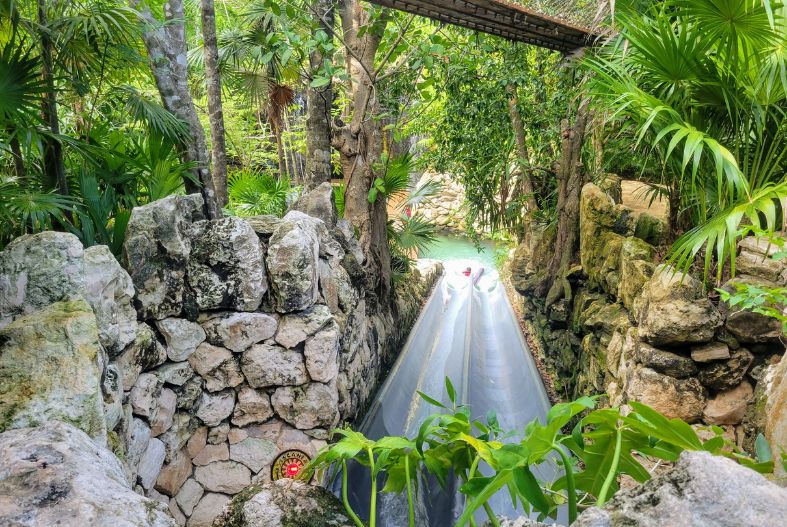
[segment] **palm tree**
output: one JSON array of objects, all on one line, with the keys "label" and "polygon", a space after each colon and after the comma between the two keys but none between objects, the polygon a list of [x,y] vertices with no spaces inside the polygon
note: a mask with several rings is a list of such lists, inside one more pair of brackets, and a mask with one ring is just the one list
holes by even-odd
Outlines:
[{"label": "palm tree", "polygon": [[620,34],[585,63],[593,73],[590,83],[594,103],[607,111],[614,122],[636,138],[637,149],[651,149],[663,164],[664,182],[672,196],[671,228],[676,230],[679,214],[692,227],[672,246],[671,261],[685,271],[705,246],[705,275],[716,260],[718,280],[728,259],[734,274],[735,241],[743,232],[740,226],[745,220],[771,233],[777,227],[776,202],[787,197],[787,53],[787,25],[784,8],[765,0],[670,0],[650,3],[643,13],[619,1],[616,19]]}]

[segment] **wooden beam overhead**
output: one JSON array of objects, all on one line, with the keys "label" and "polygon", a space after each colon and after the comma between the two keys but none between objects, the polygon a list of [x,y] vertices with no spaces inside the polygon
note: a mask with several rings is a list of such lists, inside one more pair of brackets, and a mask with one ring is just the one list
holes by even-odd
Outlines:
[{"label": "wooden beam overhead", "polygon": [[567,53],[588,45],[595,36],[591,30],[560,19],[539,13],[526,7],[503,0],[369,0],[371,3],[426,17],[438,21],[496,35],[513,41],[517,41]]}]

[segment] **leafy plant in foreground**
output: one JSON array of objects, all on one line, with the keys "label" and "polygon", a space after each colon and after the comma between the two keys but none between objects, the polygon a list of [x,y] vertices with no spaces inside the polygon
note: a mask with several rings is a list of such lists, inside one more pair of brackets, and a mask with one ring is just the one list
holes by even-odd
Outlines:
[{"label": "leafy plant in foreground", "polygon": [[[520,504],[527,514],[537,512],[540,518],[555,518],[560,507],[567,506],[569,523],[574,523],[580,506],[603,505],[618,489],[618,478],[624,474],[641,483],[649,479],[650,473],[639,460],[649,458],[675,462],[683,450],[701,450],[728,457],[760,472],[771,472],[773,465],[768,448],[758,449],[769,453],[757,461],[740,454],[734,445],[723,438],[720,427],[710,427],[715,436],[703,442],[690,425],[678,419],[668,419],[643,403],[631,402],[632,411],[624,416],[618,408],[595,409],[596,397],[583,397],[573,402],[557,404],[549,411],[545,424],[535,419],[525,427],[523,439],[519,439],[501,429],[495,414],[488,414],[484,422],[472,418],[470,407],[456,404],[456,392],[450,380],[446,378],[446,388],[452,407],[448,407],[421,392],[422,399],[444,411],[430,416],[423,422],[415,439],[396,436],[372,440],[348,428],[335,431],[342,439],[323,449],[310,465],[308,473],[333,466],[341,467],[343,504],[356,527],[365,525],[348,501],[347,463],[351,460],[369,468],[371,475],[369,527],[376,525],[378,477],[384,475],[383,492],[406,493],[408,505],[408,525],[415,526],[414,502],[420,473],[428,473],[444,485],[454,476],[462,481],[460,490],[467,498],[465,509],[453,527],[475,526],[474,514],[480,509],[484,509],[493,527],[500,524],[488,501],[499,492],[506,488],[514,505]],[[562,474],[553,481],[538,481],[533,468],[543,464],[557,464]],[[479,469],[482,463],[491,467],[493,474],[486,477]],[[569,434],[563,428],[576,419],[580,419]]]}]

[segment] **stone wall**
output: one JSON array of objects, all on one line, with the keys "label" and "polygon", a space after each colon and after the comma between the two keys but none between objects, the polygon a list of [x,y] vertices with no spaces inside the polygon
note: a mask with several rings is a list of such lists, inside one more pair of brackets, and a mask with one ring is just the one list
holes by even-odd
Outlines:
[{"label": "stone wall", "polygon": [[[619,405],[634,400],[647,403],[670,417],[678,417],[692,423],[703,423],[723,426],[741,444],[751,447],[751,442],[764,425],[747,416],[752,413],[753,396],[764,373],[785,354],[780,322],[749,311],[732,311],[716,297],[708,296],[697,279],[656,264],[656,248],[647,242],[664,229],[642,228],[640,219],[592,183],[583,187],[580,212],[580,265],[570,270],[561,294],[549,304],[530,295],[530,280],[540,266],[539,255],[550,253],[545,241],[535,236],[517,249],[512,267],[514,285],[523,295],[529,323],[544,345],[547,366],[551,370],[558,392],[566,398],[592,393],[608,393],[611,404]],[[787,284],[787,263],[766,258],[767,244],[758,244],[753,238],[741,241],[737,263],[738,277],[723,286],[739,281],[774,286]]]},{"label": "stone wall", "polygon": [[427,219],[436,224],[439,229],[450,232],[464,233],[467,229],[466,220],[467,213],[466,208],[464,187],[458,182],[453,180],[449,175],[431,172],[425,172],[418,182],[418,187],[433,181],[441,186],[438,196],[417,206],[417,211]]},{"label": "stone wall", "polygon": [[232,496],[250,484],[269,480],[271,463],[281,450],[296,448],[313,455],[326,441],[329,429],[358,415],[374,392],[383,367],[392,361],[440,270],[439,265],[424,263],[383,302],[365,292],[361,249],[348,222],[337,221],[329,184],[303,198],[295,210],[280,218],[268,216],[203,220],[199,195],[173,196],[133,210],[121,267],[105,247],[84,248],[72,234],[47,232],[14,240],[0,256],[0,428],[35,427],[53,419],[70,423],[113,450],[122,461],[127,478],[136,491],[164,504],[180,525],[208,526]]}]

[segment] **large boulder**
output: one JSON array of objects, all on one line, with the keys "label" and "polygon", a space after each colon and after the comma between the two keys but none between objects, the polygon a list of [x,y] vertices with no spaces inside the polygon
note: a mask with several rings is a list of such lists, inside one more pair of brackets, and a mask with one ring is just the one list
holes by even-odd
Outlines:
[{"label": "large boulder", "polygon": [[[741,344],[772,344],[779,345],[784,334],[781,322],[771,317],[748,310],[743,310],[736,308],[731,308],[724,302],[720,302],[721,313],[726,316],[725,327]],[[729,292],[737,291],[736,284],[745,284],[761,288],[769,288],[778,287],[775,282],[749,276],[738,276],[725,283],[722,288]]]},{"label": "large boulder", "polygon": [[328,182],[324,182],[312,190],[302,195],[294,205],[293,209],[322,220],[330,228],[335,227],[338,217],[337,209],[335,203],[333,185]]},{"label": "large boulder", "polygon": [[186,269],[191,250],[191,231],[193,222],[202,219],[203,199],[198,193],[184,196],[174,195],[133,209],[127,229],[123,258],[136,289],[136,307],[142,319],[160,319],[179,315],[183,309]]},{"label": "large boulder", "polygon": [[649,281],[653,274],[655,266],[652,262],[654,251],[652,246],[637,238],[629,237],[623,243],[620,253],[620,262],[619,266],[620,276],[617,292],[617,296],[620,302],[637,318],[638,313],[635,307],[636,301],[639,297],[645,284]]},{"label": "large boulder", "polygon": [[[765,385],[765,406],[764,410],[765,420],[765,435],[773,450],[773,460],[781,459],[782,451],[787,445],[787,353],[781,360],[779,364],[771,369],[770,375],[765,376],[762,381]],[[778,477],[786,477],[785,469],[781,463],[777,462],[775,471]]]},{"label": "large boulder", "polygon": [[787,491],[770,482],[761,475],[726,458],[699,451],[695,452],[684,452],[673,469],[635,488],[619,492],[601,509],[593,507],[583,512],[572,526],[577,527],[674,527],[678,526],[705,527],[773,526],[782,525],[787,514]]},{"label": "large boulder", "polygon": [[342,503],[331,493],[322,487],[314,486],[297,480],[283,479],[261,485],[251,486],[234,498],[221,516],[215,522],[214,527],[349,527],[353,523],[348,519]]},{"label": "large boulder", "polygon": [[679,418],[691,423],[701,420],[706,400],[705,393],[702,386],[696,378],[679,379],[659,373],[647,367],[636,367],[631,371],[627,390],[629,399],[646,404],[670,418]]},{"label": "large boulder", "polygon": [[600,286],[614,294],[617,290],[620,252],[625,238],[633,233],[633,219],[624,207],[615,204],[614,199],[593,183],[588,183],[582,188],[580,203],[580,258],[583,269],[587,272],[591,284]]},{"label": "large boulder", "polygon": [[0,255],[0,326],[6,325],[16,318],[45,307],[55,302],[78,298],[84,294],[83,270],[84,249],[77,237],[71,234],[52,232],[43,232],[38,234],[22,236],[12,241]]},{"label": "large boulder", "polygon": [[132,302],[135,292],[131,278],[121,266],[107,246],[99,245],[87,248],[84,252],[84,268],[85,298],[94,310],[96,316],[100,342],[110,355],[116,355],[135,339],[137,326],[137,314]]},{"label": "large boulder", "polygon": [[106,440],[106,426],[101,387],[101,372],[98,361],[101,350],[95,316],[90,307],[84,300],[57,302],[34,313],[22,317],[0,330],[0,431],[15,428],[37,426],[49,420],[58,420],[70,423],[102,442]]},{"label": "large boulder", "polygon": [[271,288],[275,309],[281,313],[304,310],[314,305],[319,296],[319,235],[315,223],[306,221],[284,221],[277,226],[270,239],[267,257],[267,266],[271,279]]},{"label": "large boulder", "polygon": [[71,234],[56,232],[43,232],[38,234],[19,237],[8,245],[5,251],[0,252],[0,327],[10,323],[13,319],[45,307],[55,302],[84,298],[95,312],[101,345],[112,355],[117,354],[135,338],[137,316],[132,304],[134,289],[130,276],[120,265],[106,246],[95,246],[85,249],[77,237]]},{"label": "large boulder", "polygon": [[187,267],[188,283],[194,296],[197,307],[201,310],[228,308],[240,311],[253,311],[258,308],[268,287],[265,271],[263,254],[259,239],[250,224],[239,218],[229,217],[218,220],[199,222],[193,226],[198,234],[193,238],[191,255]]},{"label": "large boulder", "polygon": [[118,459],[106,449],[98,446],[83,432],[65,423],[50,421],[39,427],[18,429],[0,434],[0,525],[39,527],[55,525],[138,527],[175,527],[176,523],[166,512],[166,507],[134,492],[126,481],[123,469]]},{"label": "large boulder", "polygon": [[660,266],[651,279],[645,284],[639,311],[639,335],[641,339],[655,346],[683,345],[689,343],[703,343],[712,340],[717,328],[722,324],[722,319],[718,311],[703,293],[699,282],[690,276],[677,272],[666,266]]}]

